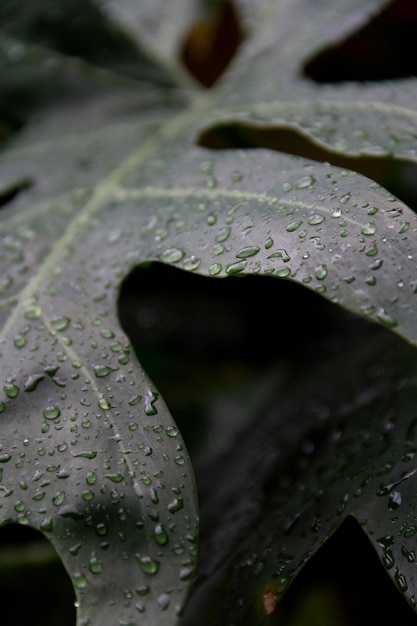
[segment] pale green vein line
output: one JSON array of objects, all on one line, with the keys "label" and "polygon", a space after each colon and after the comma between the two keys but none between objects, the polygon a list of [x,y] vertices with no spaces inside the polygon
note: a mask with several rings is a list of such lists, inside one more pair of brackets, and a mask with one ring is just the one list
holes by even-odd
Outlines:
[{"label": "pale green vein line", "polygon": [[[237,122],[242,119],[247,120],[254,125],[259,125],[259,121],[253,118],[253,114],[259,114],[272,116],[275,114],[281,114],[290,111],[292,117],[294,113],[307,110],[311,121],[311,107],[314,104],[314,112],[333,110],[340,110],[344,113],[351,111],[369,112],[373,113],[375,112],[392,115],[396,114],[399,116],[409,118],[414,121],[417,116],[417,111],[405,107],[400,105],[383,103],[373,100],[342,100],[322,99],[318,100],[312,93],[311,95],[314,99],[314,103],[311,99],[303,103],[292,101],[273,100],[267,103],[254,104],[243,113],[238,109],[234,109],[218,118],[212,119],[209,126],[213,126],[214,123]],[[273,119],[265,119],[263,123],[268,124],[274,123]],[[284,123],[291,123],[291,120],[283,120]],[[347,97],[345,93],[339,95]],[[409,138],[414,138],[411,134]]]},{"label": "pale green vein line", "polygon": [[128,156],[125,161],[100,182],[96,186],[90,199],[67,227],[61,238],[56,241],[48,255],[38,269],[36,273],[29,281],[20,294],[19,303],[9,317],[0,334],[0,342],[6,338],[18,317],[22,305],[33,300],[37,290],[53,268],[62,252],[69,246],[79,232],[86,228],[93,215],[112,197],[114,188],[131,170],[137,167],[166,142],[190,124],[190,120],[198,111],[206,106],[206,97],[202,97],[196,101],[194,106],[178,116],[171,122],[161,128],[160,132],[152,137],[139,148]]},{"label": "pale green vein line", "polygon": [[[63,336],[57,331],[53,327],[49,318],[42,309],[41,317],[49,334],[57,338],[63,350],[72,362],[77,362],[81,364],[81,366],[78,371],[82,373],[85,378],[88,382],[93,393],[96,395],[99,407],[100,398],[105,400],[105,396],[101,392],[95,380],[95,376],[83,362],[74,349],[63,340]],[[106,414],[112,426],[112,430],[115,434],[115,439],[119,444],[123,442],[123,438],[117,425],[117,423],[110,409],[102,409]],[[133,478],[136,474],[134,466],[130,462],[128,451],[124,449],[120,449],[122,453],[129,471],[128,474],[134,483]]]}]

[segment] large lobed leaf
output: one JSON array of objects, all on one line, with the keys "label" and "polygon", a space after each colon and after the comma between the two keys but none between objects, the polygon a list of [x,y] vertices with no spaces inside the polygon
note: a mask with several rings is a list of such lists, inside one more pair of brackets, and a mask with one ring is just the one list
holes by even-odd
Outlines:
[{"label": "large lobed leaf", "polygon": [[[415,132],[414,79],[395,91],[393,85],[350,85],[321,89],[296,76],[300,63],[315,51],[316,41],[346,33],[345,21],[355,27],[370,11],[357,13],[357,2],[329,10],[329,2],[316,3],[307,20],[306,2],[276,3],[242,4],[249,41],[223,84],[210,96],[124,78],[27,43],[23,53],[5,58],[7,67],[34,71],[34,89],[56,74],[65,85],[64,98],[51,91],[17,136],[4,148],[1,161],[2,189],[17,194],[10,207],[3,210],[0,253],[2,330],[0,337],[2,391],[1,522],[15,521],[41,529],[55,545],[76,587],[79,624],[175,624],[183,611],[196,561],[197,511],[192,468],[179,433],[163,401],[134,356],[117,319],[116,304],[119,285],[133,267],[156,260],[208,276],[264,274],[298,282],[350,310],[389,327],[414,345],[417,341],[415,322],[416,218],[409,208],[371,180],[353,172],[266,150],[211,151],[195,145],[198,134],[209,125],[228,122],[269,126],[290,125],[331,150],[359,154],[380,152],[411,159]],[[373,467],[352,512],[359,516],[374,504],[378,467]],[[343,518],[322,496],[319,507],[329,512],[321,536],[323,542]],[[414,580],[407,560],[396,554],[398,568],[390,573],[408,577],[407,596],[413,597]],[[307,535],[296,547],[298,563],[320,543]],[[414,461],[410,456],[405,470],[391,482],[394,486],[414,475]],[[372,533],[385,533],[385,520],[377,513]],[[278,531],[271,539],[276,554],[285,541]],[[293,577],[297,569],[288,561],[279,576]],[[268,580],[278,563],[271,558],[263,576]],[[289,501],[285,520],[300,504]],[[273,510],[270,517],[277,529],[282,523]],[[248,606],[257,594],[249,584]],[[158,2],[154,15],[166,15]],[[247,608],[232,619],[244,620]],[[402,130],[393,139],[392,124]],[[274,506],[282,507],[279,493]]]}]

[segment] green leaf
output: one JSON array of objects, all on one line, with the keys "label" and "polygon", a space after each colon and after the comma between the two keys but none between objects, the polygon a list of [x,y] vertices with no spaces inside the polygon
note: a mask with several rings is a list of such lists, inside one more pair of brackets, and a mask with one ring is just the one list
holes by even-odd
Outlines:
[{"label": "green leaf", "polygon": [[[415,313],[417,226],[415,214],[389,192],[358,173],[267,150],[212,151],[196,145],[197,136],[209,125],[227,122],[291,126],[335,152],[412,157],[415,79],[393,96],[392,86],[351,85],[322,89],[294,76],[301,60],[314,51],[318,34],[330,30],[338,36],[347,15],[356,23],[357,1],[329,13],[329,2],[322,1],[307,20],[303,3],[279,3],[281,12],[246,18],[254,24],[241,58],[217,91],[204,96],[190,89],[187,79],[179,89],[130,79],[44,49],[28,47],[24,76],[33,70],[31,93],[48,83],[53,93],[24,114],[25,125],[3,150],[0,166],[4,183],[0,257],[0,331],[2,441],[0,522],[20,522],[42,530],[56,547],[74,583],[79,605],[78,624],[176,624],[183,612],[196,562],[197,508],[192,467],[183,442],[162,398],[139,364],[117,318],[116,303],[121,282],[133,268],[156,260],[207,276],[268,275],[300,283],[349,310],[394,330],[411,344],[417,344]],[[323,542],[347,513],[362,516],[371,508],[375,537],[383,534],[392,517],[384,517],[375,491],[380,461],[363,478],[364,498],[335,518],[331,474],[323,482],[320,507],[329,512],[320,536]],[[299,505],[298,496],[283,507],[279,490],[263,534],[253,534],[254,550],[276,554],[282,548],[282,535],[275,531]],[[369,431],[376,440],[374,456],[388,462],[406,438],[416,389],[410,384],[398,441],[380,444],[381,419],[370,422]],[[290,412],[281,419],[291,447],[310,426],[310,422],[291,428],[295,416]],[[415,474],[412,458],[406,460],[406,469],[394,476],[385,497]],[[360,405],[354,413],[354,436],[341,446],[345,460],[356,443],[356,430],[366,416]],[[159,2],[153,15],[161,22],[156,48],[171,24]],[[258,592],[250,582],[241,615],[233,604],[232,618],[237,624]],[[295,542],[295,560],[301,564],[311,545],[304,535]],[[366,137],[354,132],[370,106],[372,110]],[[398,553],[392,577],[405,576],[404,559]],[[270,578],[277,566],[275,556],[264,560],[265,576]],[[164,58],[175,83],[179,83],[175,64]],[[178,15],[167,50],[180,31]],[[59,78],[58,93],[49,84],[55,74]],[[7,57],[4,65],[13,73],[15,60]],[[276,41],[269,35],[280,19]],[[412,599],[412,577],[405,593]],[[270,301],[255,306],[273,306],[272,287]],[[329,447],[317,463],[329,458]],[[377,402],[376,415],[386,415]]]}]

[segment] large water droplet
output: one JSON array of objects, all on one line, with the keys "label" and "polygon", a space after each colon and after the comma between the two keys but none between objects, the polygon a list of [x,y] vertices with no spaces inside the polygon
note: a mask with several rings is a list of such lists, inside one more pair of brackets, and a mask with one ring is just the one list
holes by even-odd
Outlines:
[{"label": "large water droplet", "polygon": [[261,249],[257,246],[249,246],[240,250],[236,255],[237,258],[244,258],[242,259],[256,255],[260,250]]}]

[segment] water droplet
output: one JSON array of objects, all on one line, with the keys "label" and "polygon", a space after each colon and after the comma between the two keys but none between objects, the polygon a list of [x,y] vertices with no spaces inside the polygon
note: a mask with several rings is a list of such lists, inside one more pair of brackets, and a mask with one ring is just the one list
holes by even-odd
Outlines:
[{"label": "water droplet", "polygon": [[322,215],[317,214],[312,216],[308,219],[308,223],[311,225],[317,225],[322,223],[325,219],[326,218]]},{"label": "water droplet", "polygon": [[236,255],[237,258],[244,258],[242,259],[256,255],[260,250],[261,249],[257,246],[249,246],[240,250]]},{"label": "water droplet", "polygon": [[165,610],[168,608],[170,601],[170,596],[167,594],[161,594],[157,599],[157,603],[161,610]]},{"label": "water droplet", "polygon": [[399,234],[401,234],[405,232],[409,229],[410,225],[410,223],[405,221],[401,221],[401,226],[399,230]]},{"label": "water droplet", "polygon": [[94,554],[90,560],[89,565],[89,569],[92,573],[97,574],[101,572],[102,568],[102,563]]},{"label": "water droplet", "polygon": [[207,215],[206,221],[208,225],[212,225],[216,224],[217,220],[217,218],[216,214],[212,213],[211,213]]},{"label": "water droplet", "polygon": [[19,387],[12,382],[8,382],[4,384],[3,389],[5,393],[8,398],[12,399],[16,398],[19,392]]},{"label": "water droplet", "polygon": [[388,550],[385,550],[382,556],[382,562],[384,566],[386,569],[390,569],[394,566],[395,562],[395,560],[392,552],[390,549],[386,549]]},{"label": "water droplet", "polygon": [[394,576],[395,581],[399,590],[404,593],[408,590],[408,586],[407,581],[404,575],[400,574],[398,568],[396,568]]},{"label": "water droplet", "polygon": [[113,371],[114,371],[111,367],[102,365],[98,365],[93,367],[94,371],[96,377],[101,378],[106,376],[112,372]]},{"label": "water droplet", "polygon": [[54,406],[50,406],[45,409],[44,408],[43,415],[46,419],[50,420],[58,418],[61,414],[60,410],[58,407]]},{"label": "water droplet", "polygon": [[316,278],[319,280],[323,280],[327,275],[327,268],[326,264],[320,264],[320,265],[316,267],[315,272]]},{"label": "water droplet", "polygon": [[180,498],[175,498],[172,502],[167,505],[167,508],[170,513],[175,513],[182,509],[184,507],[184,503],[182,499]]},{"label": "water droplet", "polygon": [[215,239],[218,243],[221,243],[227,240],[229,236],[231,231],[230,227],[224,227],[224,228],[220,230]]},{"label": "water droplet", "polygon": [[369,256],[374,256],[378,253],[378,249],[376,244],[377,243],[373,242],[366,252],[366,255]]},{"label": "water droplet", "polygon": [[284,263],[290,261],[290,257],[286,251],[287,250],[281,249],[275,251],[269,255],[268,255],[267,259],[277,258],[281,258]]},{"label": "water droplet", "polygon": [[175,437],[178,435],[178,431],[177,428],[173,427],[168,427],[166,430],[167,435],[170,437]]},{"label": "water droplet", "polygon": [[201,261],[198,257],[194,256],[191,256],[183,260],[183,266],[186,270],[191,271],[192,271],[198,268],[201,262]]},{"label": "water droplet", "polygon": [[220,273],[222,269],[222,265],[218,263],[213,263],[215,264],[210,265],[208,269],[208,271],[209,275],[214,276]]},{"label": "water droplet", "polygon": [[385,326],[392,328],[396,327],[398,324],[397,320],[391,316],[382,308],[380,308],[377,313],[376,316],[379,322]]},{"label": "water droplet", "polygon": [[82,589],[86,587],[87,585],[87,581],[86,577],[82,574],[80,573],[76,573],[72,578],[74,584],[76,588]]},{"label": "water droplet", "polygon": [[155,526],[155,527],[153,535],[154,540],[160,545],[164,545],[168,543],[168,536],[166,532],[161,524],[159,524]]},{"label": "water droplet", "polygon": [[285,278],[289,277],[291,273],[291,269],[288,267],[284,267],[280,269],[276,273],[279,278]]},{"label": "water droplet", "polygon": [[14,346],[17,348],[22,348],[26,345],[27,341],[25,337],[22,335],[17,335],[14,339]]},{"label": "water droplet", "polygon": [[51,325],[54,330],[61,331],[65,330],[68,326],[70,322],[70,318],[66,317],[67,316],[63,316],[61,317],[57,317],[52,319],[51,321]]},{"label": "water droplet", "polygon": [[108,410],[111,408],[106,398],[102,397],[99,400],[98,404],[101,409],[104,410]]},{"label": "water droplet", "polygon": [[161,260],[168,263],[175,263],[181,260],[185,255],[184,251],[181,250],[176,248],[167,248],[160,256]]},{"label": "water droplet", "polygon": [[243,271],[246,267],[247,263],[247,261],[241,261],[227,265],[225,270],[227,275],[231,276],[236,275]]},{"label": "water droplet", "polygon": [[301,221],[294,221],[287,224],[286,229],[289,232],[293,232],[297,230],[303,222]]},{"label": "water droplet", "polygon": [[301,178],[297,181],[296,186],[298,189],[302,189],[307,188],[313,185],[315,181],[315,177],[309,175]]},{"label": "water droplet", "polygon": [[24,387],[24,391],[26,392],[30,392],[34,391],[40,382],[44,379],[44,375],[42,374],[36,374],[29,376],[25,383]]},{"label": "water droplet", "polygon": [[371,235],[375,234],[376,230],[376,226],[375,223],[371,222],[368,222],[362,227],[361,232],[364,235]]},{"label": "water droplet", "polygon": [[60,506],[63,502],[65,498],[65,492],[61,491],[62,492],[58,492],[52,499],[52,501],[55,506]]},{"label": "water droplet", "polygon": [[283,190],[288,193],[289,192],[293,189],[293,185],[291,183],[287,182],[282,185]]},{"label": "water droplet", "polygon": [[160,563],[148,556],[143,557],[136,555],[137,562],[143,571],[147,574],[152,575],[156,574],[160,566]]},{"label": "water droplet", "polygon": [[41,307],[36,305],[32,305],[27,308],[24,312],[24,317],[31,320],[36,319],[40,317],[42,313],[42,309]]}]

